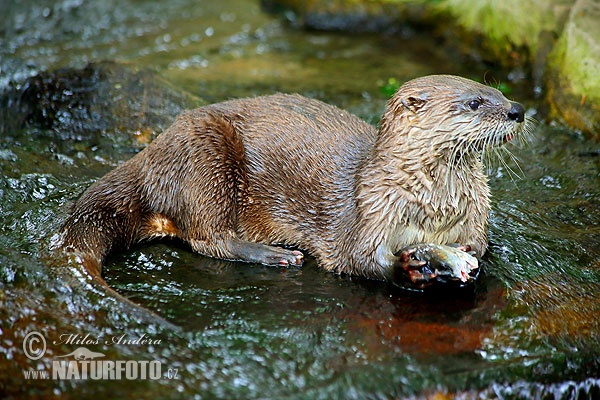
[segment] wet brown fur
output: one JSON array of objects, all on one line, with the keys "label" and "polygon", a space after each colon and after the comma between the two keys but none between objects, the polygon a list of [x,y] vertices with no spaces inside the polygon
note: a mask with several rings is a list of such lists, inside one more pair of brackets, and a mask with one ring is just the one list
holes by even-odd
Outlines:
[{"label": "wet brown fur", "polygon": [[[314,255],[325,270],[387,280],[397,257],[393,254],[405,246],[422,242],[468,244],[480,255],[486,251],[486,229],[489,206],[489,191],[480,158],[483,147],[500,144],[507,133],[516,133],[522,125],[506,118],[511,104],[496,90],[462,78],[447,76],[429,76],[404,84],[389,102],[378,130],[343,110],[299,95],[277,95],[228,101],[185,112],[162,134],[143,151],[96,182],[81,196],[64,225],[62,246],[80,255],[90,274],[100,279],[102,261],[110,252],[125,249],[137,242],[170,236],[181,238],[197,252],[220,258],[278,265],[302,263],[299,253],[270,245],[283,244],[298,247]],[[486,101],[479,112],[468,109],[467,104],[472,98],[481,98]]]}]

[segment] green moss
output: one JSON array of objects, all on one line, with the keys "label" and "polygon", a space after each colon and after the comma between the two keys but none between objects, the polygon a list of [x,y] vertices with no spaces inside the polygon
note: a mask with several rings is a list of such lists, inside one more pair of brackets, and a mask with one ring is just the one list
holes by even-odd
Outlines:
[{"label": "green moss", "polygon": [[570,24],[556,45],[550,60],[550,68],[555,68],[562,79],[568,79],[570,88],[573,93],[587,97],[588,100],[600,100],[600,50],[598,41],[593,42],[588,35],[589,31],[586,32],[582,31],[581,27],[574,24]]},{"label": "green moss", "polygon": [[527,1],[517,0],[506,0],[502,1],[486,0],[446,0],[443,5],[447,12],[454,16],[460,25],[468,31],[477,32],[485,36],[488,42],[498,51],[504,53],[511,46],[530,48],[530,54],[535,54],[539,45],[539,34],[544,31],[558,31],[560,27],[560,19],[564,12],[562,5],[573,1],[557,0],[548,1],[542,0]]},{"label": "green moss", "polygon": [[396,78],[392,77],[390,77],[385,83],[385,84],[379,86],[380,91],[385,97],[390,98],[394,95],[401,85],[401,84]]}]

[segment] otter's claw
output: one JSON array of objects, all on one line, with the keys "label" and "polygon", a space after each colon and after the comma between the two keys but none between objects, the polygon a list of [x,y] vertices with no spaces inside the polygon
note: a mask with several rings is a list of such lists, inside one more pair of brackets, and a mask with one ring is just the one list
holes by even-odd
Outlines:
[{"label": "otter's claw", "polygon": [[287,251],[282,255],[280,256],[279,265],[284,267],[293,266],[301,266],[304,261],[304,257],[302,252],[295,250],[293,251]]}]

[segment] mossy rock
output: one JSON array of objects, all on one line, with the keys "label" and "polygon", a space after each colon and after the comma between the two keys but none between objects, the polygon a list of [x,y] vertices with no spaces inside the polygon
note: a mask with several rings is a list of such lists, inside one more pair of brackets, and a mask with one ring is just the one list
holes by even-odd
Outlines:
[{"label": "mossy rock", "polygon": [[573,0],[536,0],[532,1],[512,0],[497,1],[493,0],[447,0],[440,3],[440,7],[452,16],[460,27],[466,31],[477,34],[481,39],[481,45],[504,65],[519,64],[533,62],[540,51],[544,50],[545,38],[550,34],[557,36],[561,30]]},{"label": "mossy rock", "polygon": [[548,71],[546,81],[547,90],[546,98],[549,105],[551,117],[560,119],[569,125],[590,135],[600,141],[600,6],[597,2],[590,0],[579,0],[571,10],[568,22],[561,36],[548,59]]}]

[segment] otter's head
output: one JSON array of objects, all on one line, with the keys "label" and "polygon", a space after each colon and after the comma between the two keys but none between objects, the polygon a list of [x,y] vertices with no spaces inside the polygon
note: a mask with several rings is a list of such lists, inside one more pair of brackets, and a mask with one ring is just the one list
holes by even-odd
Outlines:
[{"label": "otter's head", "polygon": [[407,135],[403,140],[410,140],[418,144],[427,143],[429,149],[438,155],[456,156],[458,151],[463,158],[470,153],[479,154],[487,148],[500,145],[511,140],[524,129],[525,115],[523,106],[518,103],[510,101],[498,90],[464,78],[447,75],[433,75],[414,79],[404,84],[389,101],[387,110],[382,121],[382,130],[386,130],[394,135]]}]

